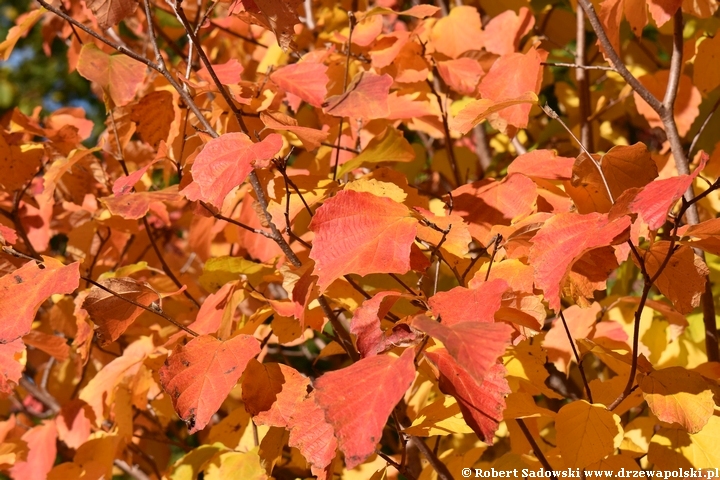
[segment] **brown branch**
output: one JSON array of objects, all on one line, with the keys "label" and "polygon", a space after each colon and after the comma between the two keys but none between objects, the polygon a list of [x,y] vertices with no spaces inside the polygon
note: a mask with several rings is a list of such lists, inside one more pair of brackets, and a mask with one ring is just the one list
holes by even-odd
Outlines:
[{"label": "brown branch", "polygon": [[525,436],[531,446],[536,457],[540,462],[544,468],[546,470],[551,472],[550,479],[557,480],[557,479],[552,468],[542,451],[524,422],[524,420],[520,418],[516,419],[516,420],[521,430]]},{"label": "brown branch", "polygon": [[591,114],[590,109],[590,93],[588,79],[588,75],[585,68],[585,52],[586,48],[585,39],[585,17],[583,9],[578,5],[576,8],[576,52],[575,59],[577,67],[575,74],[577,83],[578,97],[579,101],[581,142],[591,150],[593,149],[593,137],[592,126],[588,120]]},{"label": "brown branch", "polygon": [[[580,62],[576,63],[550,62],[541,62],[541,66],[542,65],[553,67],[557,67],[572,68],[584,70],[593,70],[612,71],[616,71],[616,69],[610,66],[596,65],[586,65]],[[579,25],[578,27],[578,33],[579,31]],[[584,33],[584,27],[583,30]]]},{"label": "brown branch", "polygon": [[692,158],[692,154],[702,134],[717,110],[720,106],[720,99],[719,97],[713,106],[710,112],[694,137],[688,150],[688,158]]},{"label": "brown branch", "polygon": [[593,6],[589,0],[578,0],[579,5],[583,8],[597,36],[601,46],[611,64],[615,69],[632,88],[640,95],[642,99],[652,107],[656,112],[660,113],[664,108],[662,103],[645,87],[636,78],[627,68],[612,45],[597,15]]}]

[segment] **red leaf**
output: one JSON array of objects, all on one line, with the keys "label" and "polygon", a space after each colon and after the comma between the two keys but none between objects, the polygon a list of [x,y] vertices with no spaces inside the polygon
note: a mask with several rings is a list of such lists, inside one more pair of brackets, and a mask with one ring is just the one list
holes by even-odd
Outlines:
[{"label": "red leaf", "polygon": [[[488,99],[497,102],[517,98],[528,92],[538,93],[542,82],[543,68],[541,64],[547,59],[548,52],[533,47],[526,53],[514,53],[502,56],[493,64],[488,73],[481,81],[478,90],[484,99]],[[531,106],[529,103],[510,107],[500,111],[498,115],[506,124],[519,128],[525,128],[528,124],[528,118]],[[504,130],[503,122],[495,122],[496,126]]]},{"label": "red leaf", "polygon": [[412,325],[442,342],[449,353],[468,373],[480,385],[483,381],[485,376],[503,353],[510,340],[510,336],[513,330],[509,325],[502,323],[467,322],[459,323],[449,327],[433,320],[423,315],[419,315],[412,320]]},{"label": "red leaf", "polygon": [[470,289],[460,286],[454,288],[446,292],[439,292],[428,300],[433,314],[437,318],[442,318],[442,325],[451,326],[464,322],[471,322],[475,321],[489,323],[494,323],[494,315],[500,308],[503,295],[509,288],[505,280],[495,279],[481,284],[476,289]]},{"label": "red leaf", "polygon": [[225,341],[221,341],[208,335],[203,335],[192,340],[184,346],[177,346],[160,370],[160,380],[164,389],[171,397],[174,406],[179,415],[188,425],[190,434],[203,429],[208,423],[242,375],[249,360],[260,352],[259,342],[252,336],[238,335]]},{"label": "red leaf", "polygon": [[102,51],[93,43],[86,43],[81,49],[77,65],[78,73],[87,79],[95,82],[108,93],[114,104],[118,106],[123,106],[129,103],[134,97],[145,76],[146,67],[133,59],[122,54],[110,55]]},{"label": "red leaf", "polygon": [[256,166],[264,166],[263,162],[271,160],[282,148],[282,137],[278,134],[270,134],[260,142],[254,144],[248,136],[242,133],[227,133],[208,142],[197,156],[192,167],[193,183],[199,187],[199,192],[185,189],[186,197],[190,200],[202,200],[221,209],[224,199],[231,190],[241,184]]},{"label": "red leaf", "polygon": [[494,434],[503,418],[503,412],[506,407],[505,396],[511,393],[507,380],[505,367],[501,364],[496,364],[491,367],[482,383],[478,384],[453,358],[445,349],[424,353],[437,367],[440,373],[439,386],[442,392],[455,397],[466,422],[473,429],[480,439],[491,445],[494,438]]},{"label": "red leaf", "polygon": [[253,415],[256,424],[272,426],[285,428],[289,426],[290,419],[300,401],[306,397],[310,383],[309,379],[301,375],[297,370],[285,365],[274,363],[262,364],[254,359],[248,363],[242,385],[242,397],[246,410]]},{"label": "red leaf", "polygon": [[24,367],[20,362],[26,347],[21,339],[17,339],[7,343],[0,343],[0,393],[4,396],[11,393],[17,384],[22,375]]},{"label": "red leaf", "polygon": [[410,252],[417,230],[417,222],[405,206],[389,198],[376,196],[370,193],[345,190],[325,202],[317,211],[310,224],[310,229],[316,233],[310,256],[316,263],[315,273],[318,277],[318,286],[322,292],[336,279],[346,274],[353,273],[364,275],[372,273],[394,273],[403,274],[410,270]]},{"label": "red leaf", "polygon": [[349,117],[355,119],[361,119],[366,121],[379,118],[386,118],[390,112],[388,103],[389,91],[393,81],[392,77],[388,74],[378,75],[368,72],[362,71],[355,76],[352,83],[347,88],[345,93],[328,98],[324,111],[329,114],[341,117]]},{"label": "red leaf", "polygon": [[328,67],[322,63],[308,62],[300,62],[279,68],[270,75],[270,79],[283,90],[296,96],[314,107],[321,107],[327,93],[327,84],[329,80],[327,73]]},{"label": "red leaf", "polygon": [[[98,337],[102,345],[106,345],[118,339],[127,329],[145,310],[126,301],[94,285],[81,306],[89,313],[91,320],[99,327]],[[148,307],[159,300],[158,294],[151,288],[129,277],[122,278],[111,278],[99,281],[99,284],[126,298]]]},{"label": "red leaf", "polygon": [[550,308],[557,312],[560,308],[560,293],[564,279],[577,259],[592,249],[619,243],[619,237],[630,227],[630,219],[625,216],[610,221],[606,214],[593,213],[584,215],[573,213],[561,213],[548,219],[538,233],[534,236],[529,255],[529,262],[534,268],[536,286],[543,290]]},{"label": "red leaf", "polygon": [[507,171],[508,175],[515,173],[521,173],[529,177],[541,178],[551,180],[570,180],[572,177],[572,169],[576,159],[567,157],[559,157],[554,150],[535,150],[519,156],[508,166]]},{"label": "red leaf", "polygon": [[388,355],[380,355],[362,359],[347,368],[327,373],[319,378],[315,383],[315,391],[316,401],[325,413],[325,417],[335,430],[340,450],[344,453],[347,468],[351,469],[360,464],[375,451],[376,446],[381,438],[383,428],[393,409],[413,382],[415,376],[414,357],[414,350],[410,348],[404,351],[400,358],[395,358]]},{"label": "red leaf", "polygon": [[666,179],[656,180],[645,186],[630,204],[630,210],[635,213],[638,213],[651,230],[658,230],[665,222],[668,211],[677,200],[682,197],[699,173],[705,166],[709,157],[704,151],[701,157],[699,166],[690,175],[682,175]]},{"label": "red leaf", "polygon": [[369,299],[364,301],[361,306],[356,309],[353,315],[350,326],[350,331],[357,335],[357,347],[362,357],[367,357],[377,355],[380,349],[384,348],[383,336],[383,332],[381,328],[381,320],[390,310],[395,302],[404,295],[397,292],[389,291],[382,291]]},{"label": "red leaf", "polygon": [[128,175],[125,175],[115,180],[112,188],[113,194],[117,197],[130,193],[135,185],[147,171],[151,167],[159,160],[155,160],[150,163]]},{"label": "red leaf", "polygon": [[54,294],[70,294],[79,286],[79,262],[66,266],[51,257],[43,257],[43,263],[29,262],[13,272],[0,278],[0,343],[7,343],[19,338],[29,332],[36,313],[42,303]]}]

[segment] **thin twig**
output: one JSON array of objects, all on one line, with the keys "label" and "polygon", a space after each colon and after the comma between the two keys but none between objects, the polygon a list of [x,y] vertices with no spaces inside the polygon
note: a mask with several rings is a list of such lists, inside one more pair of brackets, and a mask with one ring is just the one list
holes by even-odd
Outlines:
[{"label": "thin twig", "polygon": [[552,478],[553,480],[557,480],[557,479],[551,466],[542,451],[524,422],[525,421],[521,418],[516,419],[516,420],[521,430],[525,436],[531,446],[536,457],[544,468],[545,470],[550,472],[549,478]]},{"label": "thin twig", "polygon": [[[164,258],[152,235],[149,223],[146,217],[142,217],[143,224],[152,247],[162,266],[165,273],[175,284],[179,288],[183,288],[184,284],[177,278]],[[199,308],[201,304],[185,289],[182,294]]]},{"label": "thin twig", "polygon": [[[349,32],[345,67],[343,83],[343,89],[342,93],[345,94],[349,75],[351,53],[352,37],[355,25],[355,17],[352,11],[348,11]],[[340,117],[337,139],[337,144],[333,170],[333,181],[337,181],[337,173],[339,165],[340,148],[341,144],[343,127],[344,117]]]},{"label": "thin twig", "polygon": [[583,365],[582,364],[582,360],[579,355],[573,339],[562,310],[559,313],[559,314],[570,344],[576,360],[581,375],[588,399],[590,403],[594,403],[591,391],[585,374]]},{"label": "thin twig", "polygon": [[710,112],[694,137],[688,150],[688,158],[692,158],[693,152],[702,134],[717,110],[720,106],[720,99],[719,97],[713,106]]},{"label": "thin twig", "polygon": [[616,69],[610,66],[594,65],[586,65],[579,63],[573,63],[551,62],[541,62],[541,66],[542,65],[553,67],[559,67],[572,68],[586,70],[616,71]]}]

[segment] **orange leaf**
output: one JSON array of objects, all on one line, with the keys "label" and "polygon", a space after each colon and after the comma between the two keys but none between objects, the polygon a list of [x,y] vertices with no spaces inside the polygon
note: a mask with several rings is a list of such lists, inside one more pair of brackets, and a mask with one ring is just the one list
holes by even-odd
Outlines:
[{"label": "orange leaf", "polygon": [[383,427],[396,404],[400,401],[415,377],[414,352],[413,348],[407,348],[399,358],[387,355],[380,355],[362,359],[350,366],[340,370],[327,373],[316,380],[314,393],[317,402],[324,412],[327,420],[334,428],[340,449],[345,455],[346,468],[351,469],[364,462],[366,458],[375,452],[377,443],[381,440]]},{"label": "orange leaf", "polygon": [[[658,175],[657,167],[645,145],[641,143],[637,143],[631,146],[614,146],[603,156],[596,155],[594,161],[584,152],[579,155],[573,166],[572,173],[572,181],[566,184],[566,190],[573,199],[580,213],[589,213],[594,211],[606,214],[612,206],[612,201],[616,200],[626,191],[632,188],[641,188],[653,181]],[[613,198],[609,198],[605,182],[609,188]],[[597,161],[603,173],[601,177]]]},{"label": "orange leaf", "polygon": [[22,435],[21,439],[28,444],[29,451],[26,460],[17,462],[10,470],[10,475],[15,479],[38,479],[45,478],[55,463],[57,451],[57,429],[53,420],[45,420],[43,423],[32,428]]},{"label": "orange leaf", "polygon": [[664,422],[681,424],[689,433],[697,433],[705,426],[712,415],[715,407],[712,390],[701,374],[679,367],[671,367],[654,371],[647,375],[641,373],[638,377],[638,383],[649,408],[658,419]]},{"label": "orange leaf", "polygon": [[279,87],[283,90],[298,97],[309,104],[315,107],[321,107],[327,93],[327,84],[329,80],[327,73],[328,67],[322,63],[308,62],[300,62],[293,64],[284,66],[276,70],[270,75],[270,79]]},{"label": "orange leaf", "polygon": [[82,48],[78,59],[77,70],[85,78],[98,84],[102,89],[106,91],[116,106],[124,106],[132,100],[145,77],[146,67],[133,59],[122,54],[110,55],[102,51],[93,43],[85,43]]},{"label": "orange leaf", "polygon": [[[543,71],[542,63],[547,59],[548,52],[533,47],[526,53],[513,53],[502,56],[493,64],[488,73],[481,81],[478,90],[482,97],[497,102],[509,101],[526,95],[530,92],[538,94],[542,83]],[[529,104],[512,106],[499,112],[497,120],[490,123],[504,131],[506,125],[510,125],[520,129],[528,126],[528,118],[532,102],[525,102]]]},{"label": "orange leaf", "polygon": [[[528,91],[523,93],[516,97],[505,99],[498,101],[487,99],[475,100],[467,105],[455,116],[449,120],[449,125],[451,129],[459,132],[465,134],[471,129],[485,120],[490,119],[491,123],[500,121],[503,116],[502,112],[506,109],[521,107],[520,115],[517,115],[517,110],[513,110],[512,119],[517,121],[516,127],[524,122],[527,126],[527,118],[530,108],[530,104],[536,104],[538,100],[537,95],[533,92]],[[525,120],[519,120],[524,115]],[[523,104],[528,104],[526,109]]]},{"label": "orange leaf", "polygon": [[278,153],[282,147],[282,137],[278,134],[271,134],[258,143],[253,143],[248,136],[242,133],[228,133],[209,141],[197,156],[192,167],[193,183],[197,186],[199,191],[185,190],[188,200],[201,200],[221,208],[224,199],[231,190],[241,184],[256,165],[262,167]]},{"label": "orange leaf", "polygon": [[17,384],[22,375],[25,366],[20,362],[26,349],[25,345],[21,339],[17,339],[12,341],[0,343],[0,393],[5,396],[11,393]]},{"label": "orange leaf", "polygon": [[267,128],[275,130],[288,131],[296,135],[303,145],[308,151],[317,149],[328,136],[328,132],[323,131],[312,128],[298,126],[298,121],[292,118],[279,112],[268,112],[264,111],[260,113],[260,118]]},{"label": "orange leaf", "polygon": [[43,257],[43,263],[39,264],[33,261],[26,263],[20,268],[0,278],[0,343],[9,343],[21,337],[29,332],[36,313],[40,306],[53,294],[69,294],[75,291],[79,284],[79,262],[66,266],[51,257]]},{"label": "orange leaf", "polygon": [[[571,363],[576,361],[571,344],[561,318],[557,316],[543,341],[543,346],[547,352],[548,361],[554,363],[558,371],[563,372],[567,376],[569,372]],[[563,311],[572,340],[577,349],[576,339],[582,339],[590,337],[598,318],[602,306],[595,301],[590,308],[582,308],[577,305],[573,305]]]},{"label": "orange leaf", "polygon": [[374,119],[387,117],[390,112],[388,104],[389,89],[393,82],[392,78],[389,74],[378,75],[369,72],[361,71],[354,78],[352,82],[347,88],[345,93],[328,98],[324,105],[324,112],[334,116],[345,117],[367,121]]},{"label": "orange leaf", "polygon": [[491,367],[482,383],[478,384],[467,372],[444,348],[424,353],[437,367],[440,373],[439,386],[442,392],[455,397],[466,422],[485,443],[492,445],[495,432],[503,418],[503,412],[506,406],[505,398],[511,391],[505,377],[507,372],[502,364],[496,364]]},{"label": "orange leaf", "polygon": [[469,95],[474,92],[480,78],[484,72],[478,61],[466,57],[456,59],[437,62],[438,71],[444,82],[452,89],[461,94]]},{"label": "orange leaf", "polygon": [[[122,299],[94,285],[85,299],[82,306],[88,313],[91,319],[98,327],[98,338],[102,345],[106,345],[118,339],[127,329],[145,310]],[[100,284],[125,298],[148,307],[154,302],[159,301],[159,296],[153,289],[128,276],[121,278],[110,278],[97,282]]]},{"label": "orange leaf", "polygon": [[156,149],[161,141],[167,141],[175,116],[175,112],[173,100],[173,96],[169,91],[159,90],[144,96],[137,104],[132,107],[130,119],[137,124],[137,133],[144,142],[146,142]]},{"label": "orange leaf", "polygon": [[111,197],[103,197],[101,200],[112,214],[128,219],[138,219],[144,217],[152,208],[154,213],[158,214],[158,209],[161,211],[166,211],[165,202],[174,202],[182,199],[182,195],[177,190],[177,186],[174,185],[163,190],[128,193],[123,193],[124,188],[123,183],[127,181],[126,185],[134,179],[129,176],[120,182],[119,193]]},{"label": "orange leaf", "polygon": [[572,177],[572,169],[576,159],[558,156],[556,151],[552,150],[535,150],[518,156],[508,167],[507,170],[508,175],[515,173],[521,173],[529,177],[541,178],[551,180],[570,180]]},{"label": "orange leaf", "polygon": [[[699,114],[699,107],[702,100],[700,93],[688,75],[681,75],[676,99],[674,105],[674,117],[676,121],[679,135],[683,137],[688,133],[694,121]],[[669,70],[660,70],[652,74],[645,75],[637,79],[657,98],[663,99],[669,77]],[[651,127],[664,127],[661,118],[637,93],[633,92],[635,102],[638,112],[646,118]]]},{"label": "orange leaf", "polygon": [[249,360],[260,352],[259,342],[253,337],[248,335],[238,335],[225,341],[221,341],[208,335],[203,335],[195,338],[183,346],[177,346],[160,370],[160,381],[165,391],[169,393],[177,413],[188,425],[190,435],[203,429],[220,407],[243,373]]},{"label": "orange leaf", "polygon": [[[701,259],[695,255],[693,249],[686,245],[681,245],[674,250],[665,268],[655,282],[655,286],[670,300],[677,311],[683,314],[687,314],[700,304],[701,295],[705,292],[705,284],[709,269]],[[651,277],[655,275],[666,258],[670,245],[670,241],[660,241],[653,244],[643,257],[647,271]],[[636,256],[632,255],[633,261],[637,263]]]},{"label": "orange leaf", "polygon": [[512,10],[507,10],[496,16],[490,20],[484,30],[483,38],[485,50],[498,55],[504,55],[518,51],[520,40],[532,29],[535,24],[535,19],[531,11],[526,7],[521,7],[517,13]]},{"label": "orange leaf", "polygon": [[682,4],[684,0],[650,0],[648,3],[648,8],[653,19],[658,27],[662,26],[670,20],[677,10]]},{"label": "orange leaf", "polygon": [[441,341],[449,353],[468,373],[478,384],[482,384],[485,376],[504,352],[509,343],[512,327],[503,323],[488,323],[475,321],[459,323],[449,326],[436,322],[423,315],[418,315],[412,320],[412,325],[433,337]]},{"label": "orange leaf", "polygon": [[630,219],[626,216],[610,221],[607,215],[596,213],[582,215],[574,213],[561,213],[548,219],[538,233],[534,236],[529,255],[529,262],[534,268],[536,286],[543,290],[550,308],[557,312],[560,308],[560,292],[564,279],[575,262],[585,253],[597,248],[622,242],[622,236],[630,226]]},{"label": "orange leaf", "polygon": [[[683,243],[694,248],[699,248],[714,255],[720,255],[720,218],[707,220],[696,225],[689,226],[683,233]],[[687,237],[692,237],[697,240],[686,240]]]},{"label": "orange leaf", "polygon": [[299,404],[307,395],[307,388],[310,384],[309,380],[294,369],[285,365],[274,363],[263,364],[253,359],[247,364],[246,373],[242,383],[242,397],[246,409],[253,417],[257,425],[265,425],[285,428],[290,426],[290,419]]},{"label": "orange leaf", "polygon": [[603,405],[591,404],[583,400],[579,400],[563,406],[556,417],[557,443],[566,465],[573,468],[583,468],[606,457],[619,447],[623,437],[620,418],[608,410]]},{"label": "orange leaf", "polygon": [[[468,226],[459,215],[451,214],[442,216],[433,214],[433,213],[420,207],[415,207],[416,211],[421,214],[423,218],[428,220],[433,223],[442,230],[449,230],[442,243],[441,248],[458,257],[463,257],[469,252],[469,244],[473,241]],[[417,237],[434,245],[439,245],[443,238],[443,234],[434,228],[419,223]]]},{"label": "orange leaf", "polygon": [[65,338],[56,335],[52,335],[36,330],[32,330],[21,339],[28,346],[30,346],[42,351],[52,356],[57,360],[61,362],[65,361],[69,357],[70,349]]},{"label": "orange leaf", "polygon": [[121,21],[132,14],[137,9],[137,3],[132,1],[122,0],[88,0],[87,5],[96,17],[99,25],[102,30],[106,30],[116,25]]},{"label": "orange leaf", "polygon": [[489,323],[494,323],[494,315],[500,308],[503,295],[509,288],[505,280],[497,279],[482,283],[476,288],[470,289],[460,286],[445,292],[439,292],[430,298],[428,302],[433,314],[437,318],[442,318],[442,324],[446,326],[452,326],[459,323],[475,321]]},{"label": "orange leaf", "polygon": [[302,4],[302,0],[287,0],[280,2],[273,0],[244,0],[243,4],[248,12],[253,12],[260,21],[269,27],[275,35],[278,43],[283,50],[288,50],[292,42],[295,24],[300,23],[297,13],[298,6]]},{"label": "orange leaf", "polygon": [[451,10],[448,16],[442,18],[435,23],[431,32],[430,37],[435,50],[451,58],[457,58],[462,54],[470,50],[480,50],[483,45],[482,24],[478,10],[472,6],[457,6]]},{"label": "orange leaf", "polygon": [[312,473],[317,476],[319,480],[326,478],[325,470],[333,461],[338,444],[331,424],[326,420],[325,413],[316,400],[316,391],[313,391],[298,404],[290,420],[290,432],[288,446],[297,448],[310,464]]},{"label": "orange leaf", "polygon": [[459,215],[467,222],[471,235],[485,245],[490,241],[489,234],[494,225],[508,225],[521,218],[534,212],[537,195],[537,190],[534,182],[523,175],[513,174],[500,181],[488,179],[461,186],[452,192],[453,202],[453,213]]},{"label": "orange leaf", "polygon": [[315,273],[318,277],[318,285],[323,292],[335,279],[349,273],[364,275],[375,273],[396,273],[403,274],[410,270],[410,252],[417,230],[417,222],[405,206],[389,198],[376,196],[370,193],[345,190],[325,202],[317,211],[310,224],[310,229],[316,233],[310,256],[316,263]]}]

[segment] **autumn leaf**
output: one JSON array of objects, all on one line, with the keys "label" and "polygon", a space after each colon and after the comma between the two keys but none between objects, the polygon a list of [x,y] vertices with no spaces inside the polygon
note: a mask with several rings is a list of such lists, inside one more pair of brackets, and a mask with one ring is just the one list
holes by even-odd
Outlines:
[{"label": "autumn leaf", "polygon": [[550,218],[533,238],[528,261],[534,268],[536,285],[543,290],[550,308],[557,312],[560,308],[560,290],[563,282],[573,264],[584,254],[596,248],[619,243],[630,225],[629,217],[621,217],[611,221],[606,215],[595,213],[583,215],[568,213],[562,213]]},{"label": "autumn leaf", "polygon": [[[93,42],[84,45],[79,55],[77,67],[79,73],[88,80],[95,82],[109,95],[114,105],[121,106],[127,105],[134,97],[145,76],[145,67],[134,59],[121,54],[111,55],[101,51]],[[113,0],[109,0],[105,3],[109,3]]]},{"label": "autumn leaf", "polygon": [[283,90],[293,95],[315,107],[320,107],[324,101],[327,94],[327,84],[329,80],[327,75],[328,67],[322,63],[308,62],[300,62],[284,66],[276,70],[270,75],[270,79],[279,87]]},{"label": "autumn leaf", "polygon": [[66,266],[53,258],[43,256],[43,262],[28,262],[18,269],[0,278],[0,342],[5,343],[12,342],[29,332],[36,313],[42,304],[52,295],[73,293],[79,284],[79,263],[74,263]]},{"label": "autumn leaf", "polygon": [[635,213],[638,213],[651,230],[657,230],[664,224],[669,210],[676,201],[681,198],[692,184],[694,180],[705,166],[708,160],[708,155],[704,152],[701,157],[699,166],[690,175],[681,175],[665,179],[656,180],[646,186],[632,201],[629,205],[630,210]]},{"label": "autumn leaf", "polygon": [[21,362],[26,350],[24,342],[20,339],[16,339],[5,343],[0,343],[0,393],[4,395],[10,394],[17,384],[22,375],[25,366]]},{"label": "autumn leaf", "polygon": [[[679,79],[677,95],[674,105],[674,116],[679,134],[682,138],[688,133],[695,119],[700,113],[699,108],[701,101],[701,95],[697,88],[693,85],[692,80],[689,76],[682,74]],[[670,74],[669,70],[659,70],[652,74],[647,74],[637,79],[653,95],[657,98],[663,98]],[[657,113],[636,92],[632,92],[638,112],[646,118],[651,127],[660,127],[664,124]]]},{"label": "autumn leaf", "polygon": [[342,165],[338,170],[338,177],[342,176],[346,173],[366,164],[374,164],[382,162],[411,162],[415,157],[415,152],[409,143],[403,136],[401,132],[393,128],[387,128],[383,134],[370,140],[368,144],[358,156]]},{"label": "autumn leaf", "polygon": [[270,113],[261,111],[260,118],[267,128],[275,130],[288,131],[294,134],[302,143],[307,150],[313,150],[319,147],[323,141],[327,138],[329,132],[325,132],[311,128],[299,126],[297,121],[291,117],[277,112]]},{"label": "autumn leaf", "polygon": [[14,26],[10,28],[5,39],[0,44],[0,60],[7,61],[11,54],[16,44],[21,38],[25,37],[36,23],[46,11],[43,7],[32,11],[19,16],[16,21]]},{"label": "autumn leaf", "polygon": [[316,263],[315,272],[318,276],[318,286],[322,292],[336,279],[346,274],[353,273],[361,275],[372,273],[396,273],[403,274],[410,270],[410,248],[413,243],[417,229],[417,222],[405,206],[388,198],[376,196],[370,193],[348,190],[340,192],[334,197],[326,201],[317,211],[310,224],[310,229],[316,234],[310,256]]},{"label": "autumn leaf", "polygon": [[509,166],[507,170],[509,175],[513,173],[521,173],[529,177],[541,178],[551,180],[570,180],[572,176],[573,165],[576,159],[558,156],[556,152],[551,150],[534,150],[530,152],[522,154],[515,158]]},{"label": "autumn leaf", "polygon": [[519,219],[530,214],[534,211],[537,197],[537,189],[533,181],[521,174],[515,174],[507,177],[503,181],[484,180],[461,186],[452,192],[454,214],[461,216],[468,224],[471,235],[485,245],[491,241],[490,231],[494,225],[509,225]]},{"label": "autumn leaf", "polygon": [[503,411],[505,407],[505,396],[510,393],[510,389],[505,378],[506,372],[504,367],[500,363],[492,366],[481,384],[478,384],[460,364],[456,362],[446,350],[442,349],[424,353],[426,357],[436,365],[440,374],[439,386],[443,392],[456,398],[465,419],[481,440],[490,445],[493,443],[494,434],[503,418]]},{"label": "autumn leaf", "polygon": [[512,329],[509,325],[502,323],[489,323],[477,321],[458,323],[449,327],[434,321],[423,315],[419,315],[413,319],[412,326],[441,341],[449,353],[468,373],[480,386],[484,380],[485,376],[504,352],[509,342]]},{"label": "autumn leaf", "polygon": [[457,6],[451,10],[449,15],[438,20],[433,27],[431,34],[432,43],[437,51],[451,58],[457,58],[462,54],[470,50],[480,50],[483,45],[482,25],[479,13],[477,9],[471,6]]},{"label": "autumn leaf", "polygon": [[[693,250],[688,246],[682,245],[674,249],[666,265],[653,284],[673,303],[673,307],[679,312],[683,314],[689,313],[700,304],[700,299],[705,290],[706,277],[709,272],[708,268],[700,257],[696,256]],[[655,277],[666,259],[671,245],[669,241],[657,241],[647,252],[642,252],[645,266],[651,278]],[[633,255],[633,261],[637,263],[637,259]]]},{"label": "autumn leaf", "polygon": [[105,30],[116,25],[134,12],[137,7],[137,3],[121,0],[89,0],[87,5],[96,17],[99,25],[101,29]]},{"label": "autumn leaf", "polygon": [[277,134],[271,134],[258,143],[253,143],[248,136],[242,133],[228,133],[217,138],[210,140],[196,157],[192,167],[193,184],[197,186],[197,190],[184,190],[186,197],[190,200],[198,200],[207,202],[221,209],[224,199],[231,190],[241,184],[256,166],[263,166],[277,154],[282,146],[282,137]]},{"label": "autumn leaf", "polygon": [[406,296],[397,292],[388,291],[378,293],[371,298],[364,301],[360,307],[354,313],[350,325],[350,331],[357,336],[357,348],[362,357],[367,357],[379,354],[379,349],[384,346],[382,341],[383,337],[383,331],[381,328],[381,321],[387,314],[397,300]]},{"label": "autumn leaf", "polygon": [[574,468],[584,468],[610,454],[619,447],[623,437],[623,431],[621,426],[620,417],[607,410],[603,405],[589,403],[584,400],[579,400],[563,406],[559,411],[555,421],[559,449],[568,465]]},{"label": "autumn leaf", "polygon": [[387,355],[379,355],[362,359],[350,366],[334,372],[326,373],[315,382],[315,395],[317,403],[325,413],[326,420],[334,427],[340,449],[345,455],[346,468],[353,468],[361,463],[375,451],[376,445],[380,440],[383,428],[393,409],[410,386],[415,376],[413,349],[406,349],[398,359]]},{"label": "autumn leaf", "polygon": [[[512,98],[508,98],[498,101],[483,98],[472,102],[465,106],[458,114],[451,118],[449,122],[450,128],[463,134],[467,133],[474,127],[487,119],[496,119],[506,109],[510,107],[536,104],[538,100],[536,93],[529,91]],[[517,122],[522,125],[522,120]]]},{"label": "autumn leaf", "polygon": [[548,361],[554,363],[557,370],[569,376],[570,366],[575,359],[573,345],[577,348],[575,340],[590,337],[593,331],[602,307],[599,303],[594,303],[588,308],[582,308],[577,305],[573,305],[567,308],[563,312],[572,341],[568,336],[561,317],[557,317],[553,322],[543,341],[543,348],[547,351]]},{"label": "autumn leaf", "polygon": [[57,451],[57,431],[54,420],[46,420],[39,425],[35,426],[22,435],[21,439],[27,443],[29,451],[26,460],[17,462],[10,470],[10,474],[14,479],[27,478],[45,478],[55,463]]},{"label": "autumn leaf", "polygon": [[345,93],[329,97],[323,105],[326,113],[336,116],[361,119],[365,121],[385,117],[389,115],[388,99],[390,87],[393,82],[392,77],[386,74],[382,75],[361,71],[355,77],[347,87]]},{"label": "autumn leaf", "polygon": [[111,278],[97,282],[115,294],[109,292],[97,286],[92,287],[82,306],[88,313],[91,319],[98,327],[98,337],[102,344],[106,345],[118,339],[127,329],[145,310],[138,306],[128,302],[129,300],[149,308],[154,302],[158,302],[160,297],[155,290],[129,277],[122,278]]},{"label": "autumn leaf", "polygon": [[502,56],[508,54],[513,53],[517,51],[521,40],[533,27],[535,23],[535,19],[530,10],[526,7],[521,7],[517,13],[512,10],[507,10],[492,18],[489,23],[485,26],[483,33],[483,38],[484,48],[488,51]]},{"label": "autumn leaf", "polygon": [[225,341],[218,340],[208,335],[203,335],[195,338],[183,346],[177,346],[160,370],[160,380],[164,390],[168,393],[178,414],[187,424],[191,434],[204,429],[242,375],[249,360],[260,352],[259,342],[249,335],[237,335]]},{"label": "autumn leaf", "polygon": [[246,0],[242,2],[248,12],[252,12],[260,20],[262,25],[267,25],[275,34],[278,43],[284,51],[290,48],[294,34],[294,25],[300,22],[297,13],[297,8],[303,2],[300,0],[294,0],[279,2],[268,0]]},{"label": "autumn leaf", "polygon": [[624,192],[633,188],[642,188],[654,180],[658,175],[657,167],[644,144],[637,143],[631,146],[616,146],[612,148],[605,154],[592,159],[584,152],[577,158],[572,170],[572,181],[566,184],[566,190],[573,199],[580,213],[588,213],[595,212],[608,213],[613,204]]},{"label": "autumn leaf", "polygon": [[440,292],[429,298],[428,303],[434,316],[442,319],[442,325],[451,326],[465,322],[481,322],[490,323],[494,322],[494,315],[500,308],[503,296],[509,287],[505,280],[496,279],[483,283],[471,289],[459,286],[445,292]]},{"label": "autumn leaf", "polygon": [[715,407],[712,391],[705,379],[699,374],[681,367],[672,367],[654,371],[647,375],[641,373],[638,378],[638,383],[649,408],[661,421],[671,423],[678,423],[690,433],[696,433],[702,430],[712,415]]}]

